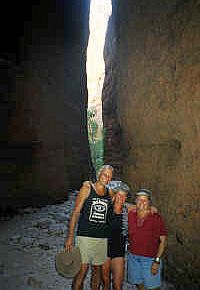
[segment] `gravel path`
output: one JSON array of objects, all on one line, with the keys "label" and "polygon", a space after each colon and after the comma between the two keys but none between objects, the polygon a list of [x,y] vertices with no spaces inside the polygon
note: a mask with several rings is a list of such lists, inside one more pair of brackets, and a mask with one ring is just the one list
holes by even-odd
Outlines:
[{"label": "gravel path", "polygon": [[[66,279],[58,275],[55,269],[55,256],[57,252],[63,248],[63,246],[67,231],[67,227],[74,203],[76,192],[72,192],[70,196],[69,200],[61,204],[55,205],[50,205],[40,208],[27,208],[9,220],[0,219],[0,290],[25,290],[42,289],[67,290],[71,289],[71,279]],[[90,273],[89,271],[85,283],[84,290],[90,290],[90,286],[89,282],[90,278]],[[163,290],[174,289],[173,287],[164,283],[161,289]],[[123,288],[124,290],[133,289],[130,285],[125,282]]]}]

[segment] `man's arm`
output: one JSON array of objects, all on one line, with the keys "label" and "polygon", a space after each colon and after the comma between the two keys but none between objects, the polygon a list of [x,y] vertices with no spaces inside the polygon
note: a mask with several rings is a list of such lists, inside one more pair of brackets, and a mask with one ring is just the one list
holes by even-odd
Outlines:
[{"label": "man's arm", "polygon": [[136,204],[125,202],[127,203],[125,203],[128,210],[128,212],[132,210],[135,211],[136,211]]},{"label": "man's arm", "polygon": [[[130,203],[126,202],[126,206],[128,210],[128,212],[132,210],[135,211],[136,211],[136,204],[132,203]],[[150,210],[152,214],[157,213],[158,213],[158,209],[154,206],[152,206],[151,205]]]},{"label": "man's arm", "polygon": [[160,236],[160,242],[158,250],[156,257],[160,257],[159,258],[162,256],[167,245],[167,236]]},{"label": "man's arm", "polygon": [[112,199],[113,202],[115,195],[115,194],[112,188],[109,188],[108,192],[109,194]]},{"label": "man's arm", "polygon": [[75,205],[72,213],[69,225],[68,233],[67,238],[65,244],[65,249],[68,251],[70,251],[73,245],[74,237],[74,232],[78,219],[80,215],[80,212],[82,208],[84,203],[90,192],[90,184],[88,183],[83,183],[83,186],[82,186],[78,195],[76,199]]},{"label": "man's arm", "polygon": [[[157,258],[161,258],[167,245],[167,236],[160,236],[160,242],[158,250],[156,256]],[[159,267],[159,262],[154,261],[152,264],[151,271],[152,275],[156,275],[158,271]]]}]

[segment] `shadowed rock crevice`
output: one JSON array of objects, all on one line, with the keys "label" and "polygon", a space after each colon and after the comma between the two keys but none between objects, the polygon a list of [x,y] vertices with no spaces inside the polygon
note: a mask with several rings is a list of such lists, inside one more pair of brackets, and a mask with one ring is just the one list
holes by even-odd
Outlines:
[{"label": "shadowed rock crevice", "polygon": [[[87,134],[87,118],[86,53],[89,31],[88,27],[89,11],[89,1],[67,1],[43,0],[41,1],[29,1],[25,5],[21,3],[12,3],[12,8],[7,4],[2,4],[1,19],[2,45],[0,51],[1,94],[0,109],[1,130],[0,149],[0,176],[1,198],[1,210],[14,209],[19,206],[38,204],[40,205],[59,201],[67,197],[68,191],[73,188],[79,188],[84,179],[88,179],[92,168],[90,158]],[[7,36],[4,30],[7,25],[9,35]],[[10,16],[14,16],[13,11],[17,18],[17,22]]]}]

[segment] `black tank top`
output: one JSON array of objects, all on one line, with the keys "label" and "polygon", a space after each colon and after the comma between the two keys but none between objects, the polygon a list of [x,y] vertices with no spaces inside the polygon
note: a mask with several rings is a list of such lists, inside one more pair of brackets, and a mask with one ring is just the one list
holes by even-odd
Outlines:
[{"label": "black tank top", "polygon": [[111,232],[111,222],[113,210],[111,197],[109,196],[107,188],[105,194],[106,195],[102,196],[97,195],[97,194],[93,188],[91,188],[91,190],[90,194],[86,200],[85,201],[81,211],[78,223],[77,234],[77,235],[82,236],[92,237],[99,238],[107,238],[110,236]]}]

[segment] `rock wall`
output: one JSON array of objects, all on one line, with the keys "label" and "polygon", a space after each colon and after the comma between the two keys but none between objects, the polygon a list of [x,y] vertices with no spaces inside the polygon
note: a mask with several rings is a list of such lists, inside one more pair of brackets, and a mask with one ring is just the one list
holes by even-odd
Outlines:
[{"label": "rock wall", "polygon": [[[199,266],[200,238],[199,234],[200,228],[200,182],[199,177],[200,169],[200,156],[199,152],[200,134],[199,116],[200,112],[199,92],[200,88],[200,56],[199,52],[200,46],[200,1],[189,0],[187,1],[129,0],[125,1],[113,1],[113,17],[111,21],[115,32],[114,37],[111,33],[106,49],[105,55],[109,55],[109,43],[115,44],[115,57],[107,67],[111,69],[114,76],[114,81],[105,80],[104,113],[104,123],[107,129],[114,98],[116,103],[114,115],[114,123],[120,126],[123,155],[121,160],[122,170],[121,178],[129,183],[133,191],[141,187],[149,188],[153,191],[154,203],[163,215],[166,221],[169,233],[169,242],[167,254],[165,261],[165,277],[176,283],[178,289],[198,289],[200,275]],[[108,153],[105,157],[105,162],[110,162],[110,158]],[[108,147],[109,135],[105,143]],[[112,151],[111,145],[108,151]]]},{"label": "rock wall", "polygon": [[[1,11],[1,30],[3,31],[2,26],[7,27],[10,34],[8,39],[4,39],[5,31],[2,35],[1,60],[0,66],[2,99],[0,105],[1,113],[1,124],[0,160],[1,209],[6,210],[10,208],[25,205],[50,203],[65,198],[69,189],[78,188],[83,180],[88,178],[91,166],[87,135],[87,121],[86,117],[87,99],[86,76],[86,51],[89,32],[88,26],[89,10],[89,0],[58,1],[52,0],[35,1],[26,4],[12,3],[12,11],[9,5],[4,4]],[[15,26],[14,13],[19,19]],[[12,30],[9,26],[11,21]]]},{"label": "rock wall", "polygon": [[117,38],[116,37],[115,25],[117,9],[118,5],[113,5],[112,10],[112,15],[109,20],[105,42],[104,51],[105,71],[105,75],[103,87],[102,92],[102,114],[104,133],[104,163],[112,165],[115,169],[113,179],[119,180],[122,173],[122,162],[124,153],[122,150],[121,142],[122,140],[122,132],[117,112],[117,94],[118,92],[116,88],[117,86],[117,81],[118,77],[117,72],[117,62],[118,58],[116,52],[117,47],[116,42]]}]

